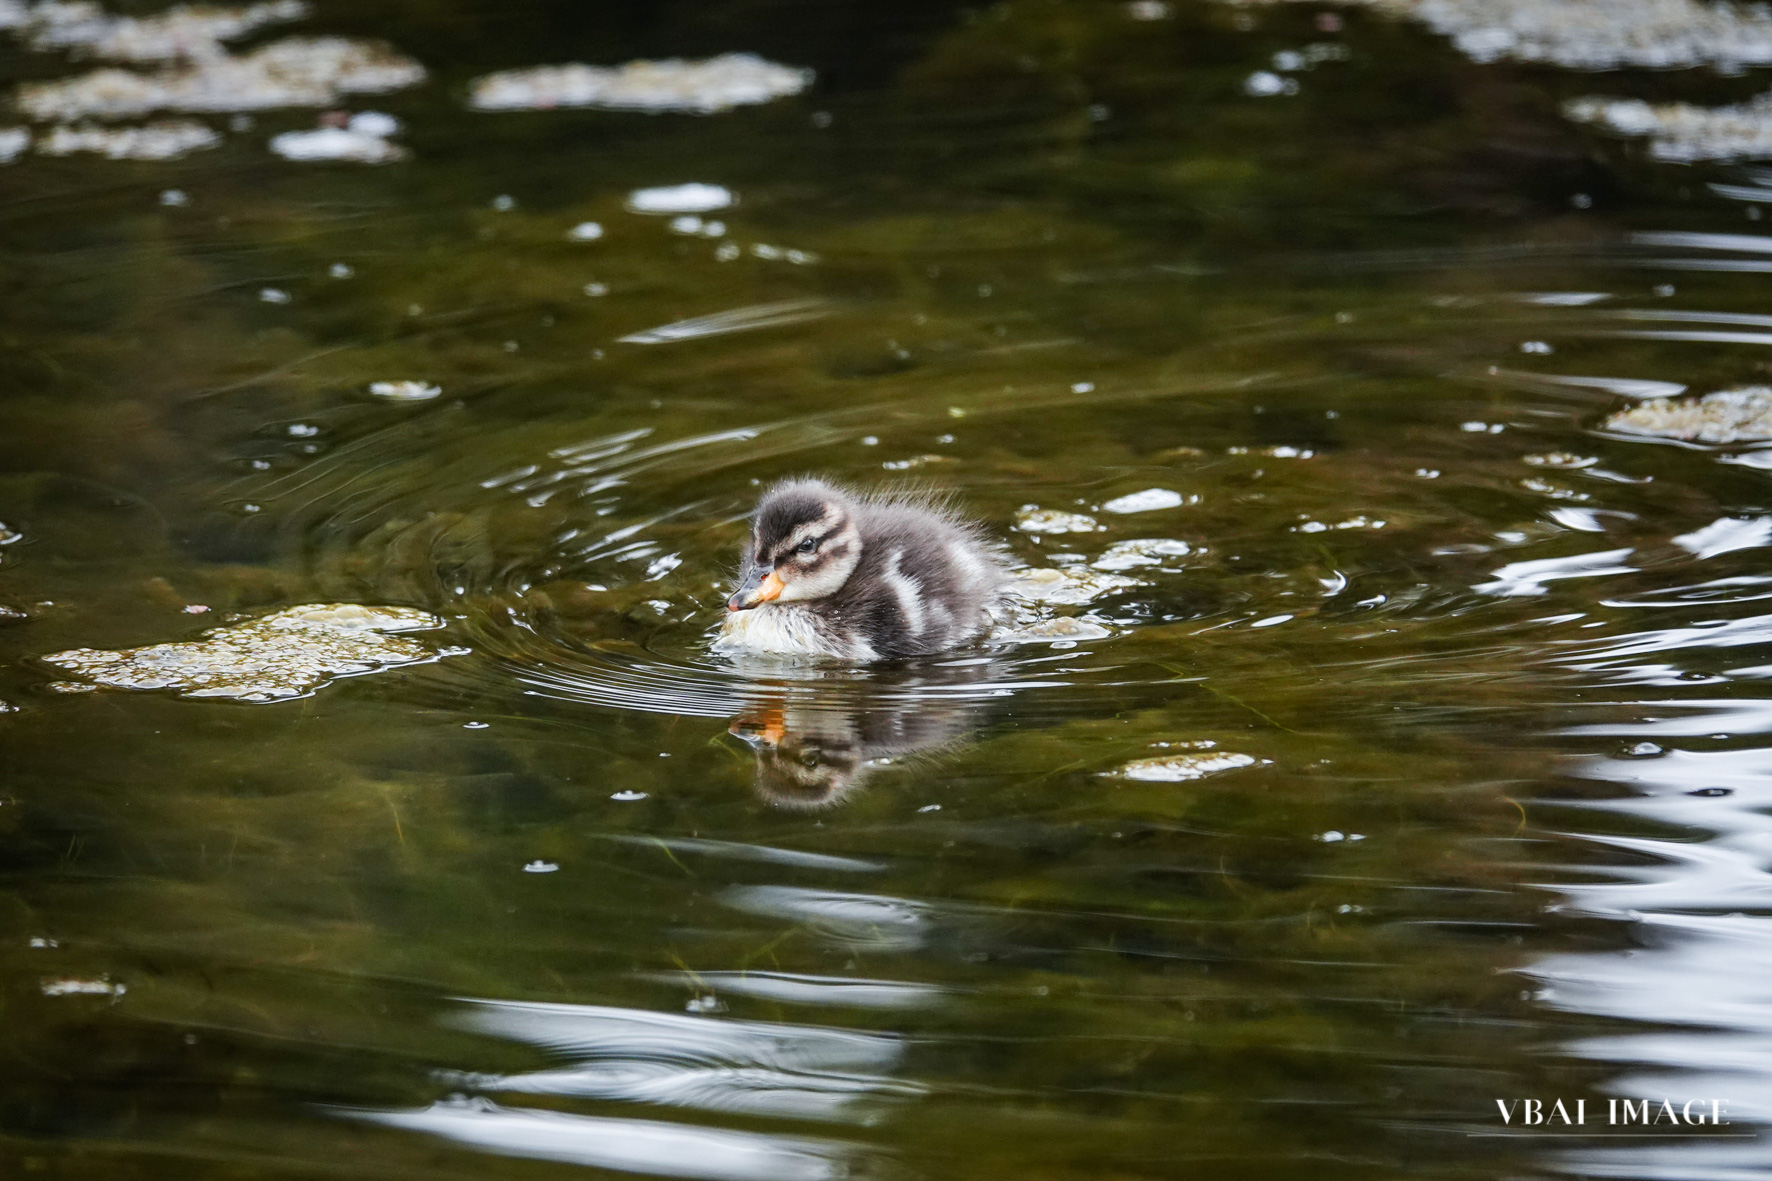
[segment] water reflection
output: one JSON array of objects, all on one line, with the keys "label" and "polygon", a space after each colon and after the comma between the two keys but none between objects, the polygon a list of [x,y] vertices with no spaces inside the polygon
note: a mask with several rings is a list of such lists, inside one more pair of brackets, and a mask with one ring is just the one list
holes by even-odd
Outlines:
[{"label": "water reflection", "polygon": [[721,1130],[688,1124],[592,1116],[526,1108],[511,1108],[483,1100],[443,1101],[418,1110],[350,1113],[354,1118],[388,1127],[424,1133],[492,1153],[646,1175],[704,1179],[708,1181],[835,1181],[852,1175],[850,1146],[800,1136]]},{"label": "water reflection", "polygon": [[805,684],[759,681],[749,686],[747,707],[732,721],[728,732],[749,746],[756,759],[755,792],[774,807],[810,812],[837,805],[858,790],[880,769],[936,753],[955,744],[980,720],[983,702],[968,698],[967,690],[994,683],[986,660],[963,659],[944,663],[930,662],[915,674],[887,672],[871,692],[852,701],[824,699],[805,693]]}]

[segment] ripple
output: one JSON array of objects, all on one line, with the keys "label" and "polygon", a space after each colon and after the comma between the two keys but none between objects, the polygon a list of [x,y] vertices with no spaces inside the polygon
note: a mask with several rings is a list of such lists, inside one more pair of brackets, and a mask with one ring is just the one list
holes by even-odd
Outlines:
[{"label": "ripple", "polygon": [[571,1061],[569,1065],[515,1075],[471,1077],[476,1091],[562,1095],[693,1108],[752,1116],[855,1122],[863,1118],[858,1102],[890,1095],[915,1095],[922,1089],[885,1076],[903,1054],[900,1040],[889,1035],[785,1024],[738,1021],[597,1006],[478,1000],[453,1023],[469,1030],[539,1046]]},{"label": "ripple", "polygon": [[851,1175],[860,1150],[844,1144],[798,1136],[723,1130],[684,1124],[594,1116],[502,1106],[483,1099],[439,1102],[424,1108],[383,1111],[342,1110],[341,1114],[382,1126],[425,1133],[497,1154],[658,1176],[693,1178],[709,1181],[834,1181]]}]

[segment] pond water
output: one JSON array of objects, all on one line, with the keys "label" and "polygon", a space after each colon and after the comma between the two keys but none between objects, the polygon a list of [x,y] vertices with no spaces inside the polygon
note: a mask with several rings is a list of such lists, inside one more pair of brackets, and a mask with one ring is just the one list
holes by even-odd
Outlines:
[{"label": "pond water", "polygon": [[[944,1179],[1772,1177],[1772,710],[1771,439],[1772,231],[1757,224],[1772,195],[1772,101],[1759,104],[1772,27],[1755,9],[1595,0],[1245,5],[1198,0],[825,3],[315,2],[201,20],[50,7],[0,9],[13,129],[0,132],[0,846],[0,1174],[72,1179],[685,1177],[729,1181]],[[755,666],[710,652],[752,503],[771,480],[808,472],[861,486],[947,491],[1036,576],[1015,636],[900,667]],[[1522,1126],[1529,1098],[1587,1121]],[[1659,1118],[1609,1123],[1622,1100]]]}]

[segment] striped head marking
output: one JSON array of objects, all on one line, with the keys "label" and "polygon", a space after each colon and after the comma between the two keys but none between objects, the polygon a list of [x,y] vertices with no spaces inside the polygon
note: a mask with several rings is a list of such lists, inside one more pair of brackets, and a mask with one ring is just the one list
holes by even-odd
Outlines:
[{"label": "striped head marking", "polygon": [[817,481],[797,481],[776,486],[765,495],[754,515],[752,536],[739,586],[727,603],[730,610],[743,610],[773,601],[791,602],[821,599],[839,591],[859,562],[862,549],[851,500],[840,491]]}]

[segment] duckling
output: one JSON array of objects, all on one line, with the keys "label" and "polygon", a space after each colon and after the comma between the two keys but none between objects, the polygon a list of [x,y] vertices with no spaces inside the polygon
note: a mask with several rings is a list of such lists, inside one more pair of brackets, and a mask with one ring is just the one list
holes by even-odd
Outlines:
[{"label": "duckling", "polygon": [[979,637],[987,627],[987,613],[1007,578],[1004,567],[979,527],[941,507],[916,498],[857,494],[813,478],[780,482],[766,492],[753,515],[752,535],[718,646],[725,650],[830,658],[861,663],[938,653]]}]

